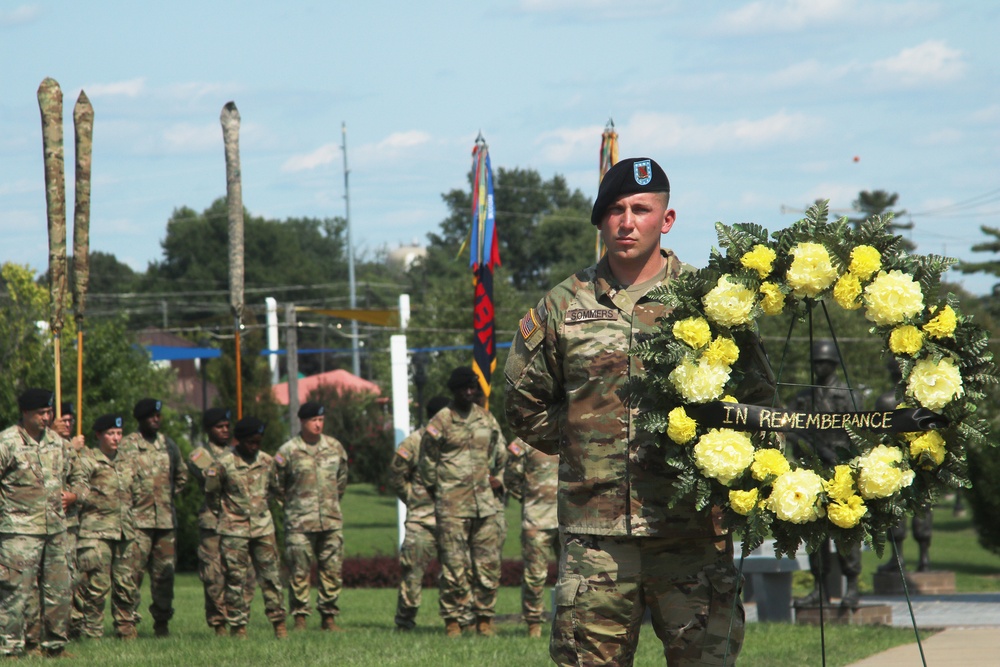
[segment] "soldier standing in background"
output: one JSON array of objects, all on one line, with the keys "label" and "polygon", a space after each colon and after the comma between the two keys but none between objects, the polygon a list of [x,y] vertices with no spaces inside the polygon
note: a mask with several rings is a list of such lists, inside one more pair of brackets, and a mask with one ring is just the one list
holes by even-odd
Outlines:
[{"label": "soldier standing in background", "polygon": [[[187,462],[188,469],[205,496],[198,513],[199,535],[198,557],[199,577],[203,583],[206,620],[217,636],[226,636],[225,591],[225,578],[221,560],[219,535],[216,531],[220,509],[220,498],[217,492],[206,492],[204,472],[230,451],[231,411],[225,408],[211,408],[203,413],[203,427],[208,441],[192,451]],[[254,594],[255,577],[252,568],[247,580],[246,594],[248,609]]]},{"label": "soldier standing in background", "polygon": [[502,476],[507,457],[499,424],[492,415],[477,404],[478,377],[470,367],[460,367],[453,370],[447,384],[454,397],[449,406],[438,411],[429,422],[422,439],[419,468],[420,474],[435,504],[438,552],[442,567],[439,602],[441,616],[445,620],[447,637],[461,635],[461,623],[471,615],[475,617],[477,634],[494,636],[493,619],[500,576],[501,552],[505,535],[503,529]]},{"label": "soldier standing in background", "polygon": [[327,631],[342,631],[335,621],[340,612],[338,602],[342,587],[343,543],[340,500],[346,489],[348,478],[348,464],[346,452],[338,439],[323,434],[325,407],[316,402],[305,402],[298,411],[301,427],[300,435],[283,444],[275,455],[278,495],[284,507],[285,519],[286,560],[290,571],[290,612],[295,618],[295,630],[304,630],[310,612],[310,576],[313,565],[318,564],[318,586],[317,609],[322,617],[321,628]]},{"label": "soldier standing in background", "polygon": [[[816,386],[799,392],[793,404],[793,410],[801,412],[845,413],[858,411],[851,390],[837,378],[837,372],[841,359],[832,340],[820,340],[813,343],[811,353],[813,378]],[[849,462],[846,458],[850,451],[850,438],[844,430],[817,430],[794,436],[797,459],[817,460],[830,467]],[[825,587],[821,587],[821,579],[831,572],[830,541],[828,537],[818,550],[809,554],[810,569],[814,579],[814,589],[805,596],[795,600],[795,605],[805,607],[829,603],[829,594]],[[841,570],[847,581],[846,590],[841,601],[841,608],[856,609],[860,602],[858,582],[861,571],[861,548],[858,542],[846,554],[838,550],[837,555]]]},{"label": "soldier standing in background", "polygon": [[[426,568],[436,552],[434,505],[419,475],[420,444],[425,428],[419,428],[410,433],[399,445],[390,463],[389,486],[406,507],[405,534],[399,555],[401,575],[396,608],[395,622],[397,630],[411,630],[416,626],[415,619],[422,601],[422,582]],[[448,404],[448,398],[437,396],[427,402],[426,413],[428,420]]]},{"label": "soldier standing in background", "polygon": [[62,656],[67,641],[71,597],[69,575],[66,556],[65,499],[62,495],[69,465],[63,445],[48,428],[53,418],[52,391],[34,388],[22,393],[18,399],[21,416],[19,423],[0,433],[0,496],[3,500],[0,525],[0,654],[17,657],[25,652],[25,613],[29,596],[40,598],[42,629],[39,645],[34,650],[52,656]]},{"label": "soldier standing in background", "polygon": [[105,602],[110,591],[112,617],[117,636],[124,640],[136,639],[135,614],[137,591],[133,570],[135,536],[136,532],[132,510],[135,476],[131,461],[118,454],[123,422],[121,415],[104,414],[95,420],[93,427],[98,447],[81,453],[80,530],[78,552],[80,580],[75,590],[72,632],[74,637],[99,638],[103,636]]},{"label": "soldier standing in background", "polygon": [[557,562],[560,551],[557,504],[559,457],[546,454],[528,445],[522,440],[517,438],[508,445],[509,458],[504,477],[505,485],[511,495],[520,500],[522,508],[521,541],[524,572],[521,591],[523,619],[528,627],[528,636],[540,639],[542,618],[544,611],[544,586],[547,578],[550,555],[554,555]]},{"label": "soldier standing in background", "polygon": [[276,639],[287,638],[286,617],[279,571],[280,558],[275,537],[275,528],[268,504],[269,497],[275,492],[274,462],[271,456],[259,450],[265,428],[264,423],[251,416],[238,421],[233,432],[237,442],[232,451],[221,456],[205,471],[206,493],[219,493],[220,511],[216,531],[220,537],[220,547],[225,579],[225,610],[231,636],[246,639],[250,605],[246,595],[246,588],[255,570],[263,593],[266,615],[273,625]]},{"label": "soldier standing in background", "polygon": [[142,617],[138,610],[144,573],[149,570],[152,602],[149,609],[154,620],[154,632],[157,637],[169,637],[169,622],[175,612],[172,606],[176,561],[176,512],[174,499],[185,487],[188,477],[178,446],[169,438],[160,433],[161,419],[161,401],[151,398],[143,398],[135,404],[133,414],[139,425],[139,430],[124,437],[119,446],[119,454],[132,458],[137,480],[134,496],[134,516],[137,529],[133,569],[136,580],[136,623]]}]

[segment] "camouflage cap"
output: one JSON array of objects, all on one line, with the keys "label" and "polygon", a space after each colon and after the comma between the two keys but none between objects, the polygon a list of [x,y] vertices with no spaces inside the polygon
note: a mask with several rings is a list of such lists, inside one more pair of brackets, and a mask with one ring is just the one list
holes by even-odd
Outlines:
[{"label": "camouflage cap", "polygon": [[618,162],[609,169],[601,181],[598,194],[592,210],[591,222],[595,226],[599,225],[608,206],[624,195],[642,192],[670,192],[669,181],[663,169],[651,158],[640,157],[638,158],[627,158]]},{"label": "camouflage cap", "polygon": [[28,388],[18,398],[18,403],[19,409],[23,412],[32,411],[52,407],[54,398],[53,393],[47,389],[37,388]]}]

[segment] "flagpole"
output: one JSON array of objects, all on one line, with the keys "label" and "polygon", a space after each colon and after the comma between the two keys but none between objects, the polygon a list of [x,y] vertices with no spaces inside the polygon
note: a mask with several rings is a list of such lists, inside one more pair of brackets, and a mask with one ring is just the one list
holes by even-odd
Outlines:
[{"label": "flagpole", "polygon": [[[351,227],[349,188],[349,174],[346,135],[346,122],[342,122],[342,145],[344,169],[344,192],[347,239],[348,265],[349,292],[350,298],[349,305],[352,310],[356,309],[356,291],[354,258]],[[359,332],[357,319],[351,318],[352,369],[355,376],[360,376]]]},{"label": "flagpole", "polygon": [[83,379],[85,299],[89,283],[89,242],[92,144],[94,113],[93,108],[85,92],[81,90],[74,109],[75,153],[75,199],[73,241],[74,273],[73,290],[75,317],[77,329],[76,436],[82,435],[83,419]]}]

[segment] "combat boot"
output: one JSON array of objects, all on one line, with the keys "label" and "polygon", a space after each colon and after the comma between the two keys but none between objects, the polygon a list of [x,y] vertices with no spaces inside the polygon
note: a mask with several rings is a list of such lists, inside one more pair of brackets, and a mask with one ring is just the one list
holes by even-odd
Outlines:
[{"label": "combat boot", "polygon": [[457,620],[450,619],[446,621],[446,636],[450,638],[460,637],[462,633],[462,629]]},{"label": "combat boot", "polygon": [[343,632],[343,629],[336,622],[336,617],[332,615],[325,615],[322,617],[321,626],[322,630],[330,632]]},{"label": "combat boot", "polygon": [[294,631],[303,631],[307,629],[307,617],[303,615],[295,615],[294,618]]},{"label": "combat boot", "polygon": [[288,635],[287,627],[284,620],[280,620],[273,623],[274,630],[274,634],[276,639],[286,639]]},{"label": "combat boot", "polygon": [[246,626],[234,626],[230,628],[230,636],[237,639],[244,640],[248,638]]},{"label": "combat boot", "polygon": [[228,633],[225,625],[218,625],[214,627],[214,634],[217,636],[226,636]]},{"label": "combat boot", "polygon": [[160,638],[164,638],[169,637],[169,630],[167,621],[162,621],[158,620],[154,622],[154,633],[155,637]]},{"label": "combat boot", "polygon": [[795,599],[794,604],[795,607],[815,607],[821,604],[828,605],[829,603],[829,597],[820,592],[819,586],[815,586],[811,592],[805,596]]},{"label": "combat boot", "polygon": [[137,631],[134,625],[130,624],[121,624],[116,630],[118,638],[124,641],[136,640],[138,638]]},{"label": "combat boot", "polygon": [[858,578],[855,576],[847,578],[846,592],[842,598],[840,605],[842,609],[847,609],[856,610],[860,604],[860,594],[858,588]]},{"label": "combat boot", "polygon": [[478,635],[488,637],[495,637],[496,634],[491,617],[478,617],[476,625],[476,631]]},{"label": "combat boot", "polygon": [[541,638],[541,625],[538,623],[528,623],[528,636],[531,638]]}]

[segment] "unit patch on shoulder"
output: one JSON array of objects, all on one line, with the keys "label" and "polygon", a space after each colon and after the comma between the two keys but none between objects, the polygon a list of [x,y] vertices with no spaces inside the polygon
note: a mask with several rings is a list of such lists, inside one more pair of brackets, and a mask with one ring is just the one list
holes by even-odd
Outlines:
[{"label": "unit patch on shoulder", "polygon": [[284,465],[286,462],[285,458],[279,453],[277,453],[274,457],[274,461],[278,463],[280,465]]},{"label": "unit patch on shoulder", "polygon": [[406,460],[410,460],[412,453],[406,448],[401,447],[396,451],[397,455]]},{"label": "unit patch on shoulder", "polygon": [[217,475],[217,469],[213,467],[208,469],[205,471],[206,476],[213,477]]},{"label": "unit patch on shoulder", "polygon": [[600,308],[596,309],[572,309],[567,311],[565,315],[565,323],[576,323],[592,321],[614,321],[618,320],[618,311],[614,309],[605,309]]},{"label": "unit patch on shoulder", "polygon": [[426,432],[430,434],[433,437],[437,438],[441,436],[441,432],[437,427],[432,424],[428,424],[426,428]]},{"label": "unit patch on shoulder", "polygon": [[521,448],[515,440],[508,445],[508,450],[516,456],[520,456],[524,451],[522,447]]}]

